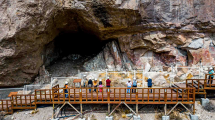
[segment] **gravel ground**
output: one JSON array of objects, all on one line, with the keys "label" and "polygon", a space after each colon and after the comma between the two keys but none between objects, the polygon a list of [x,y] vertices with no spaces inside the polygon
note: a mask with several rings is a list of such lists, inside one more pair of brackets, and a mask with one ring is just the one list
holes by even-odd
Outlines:
[{"label": "gravel ground", "polygon": [[9,115],[5,117],[5,120],[49,120],[52,116],[52,107],[46,107],[42,108],[38,108],[38,112],[34,114],[32,114],[30,113],[34,110],[26,110],[20,111],[20,110],[16,112],[12,115]]},{"label": "gravel ground", "polygon": [[210,108],[209,109],[211,110],[207,110],[208,108],[205,109],[205,108],[201,106],[200,102],[198,100],[195,104],[196,110],[196,115],[200,116],[199,117],[199,120],[215,120],[215,100],[211,100],[210,98]]}]

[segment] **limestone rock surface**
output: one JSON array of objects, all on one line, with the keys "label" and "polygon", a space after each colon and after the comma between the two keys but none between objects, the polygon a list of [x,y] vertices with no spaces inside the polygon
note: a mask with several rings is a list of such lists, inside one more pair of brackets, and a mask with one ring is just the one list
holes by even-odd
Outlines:
[{"label": "limestone rock surface", "polygon": [[[55,53],[52,48],[48,49],[47,45],[55,39],[60,33],[65,32],[75,33],[80,31],[92,34],[96,36],[102,41],[110,41],[99,54],[90,60],[85,62],[84,67],[88,70],[97,69],[105,69],[105,68],[117,70],[126,69],[144,69],[146,62],[150,64],[151,70],[160,71],[156,66],[170,66],[173,64],[184,66],[190,66],[198,64],[200,59],[204,66],[214,64],[215,60],[215,39],[214,35],[215,25],[215,0],[127,0],[1,0],[0,3],[0,76],[0,87],[7,87],[18,86],[31,83],[38,74],[40,67],[58,57],[60,55],[51,56]],[[83,44],[91,39],[81,41]],[[73,41],[79,41],[77,39]]]}]

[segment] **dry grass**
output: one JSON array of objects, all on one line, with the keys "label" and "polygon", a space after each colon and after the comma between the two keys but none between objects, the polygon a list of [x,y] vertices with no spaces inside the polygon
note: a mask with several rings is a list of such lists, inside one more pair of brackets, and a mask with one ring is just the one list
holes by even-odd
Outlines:
[{"label": "dry grass", "polygon": [[125,113],[122,113],[122,118],[126,118],[127,117]]},{"label": "dry grass", "polygon": [[[171,112],[169,116],[171,120],[182,120],[182,118],[179,113],[178,111],[173,111],[172,114]],[[163,113],[156,113],[155,116],[156,120],[161,120],[163,115],[164,116],[166,115],[162,112]]]}]

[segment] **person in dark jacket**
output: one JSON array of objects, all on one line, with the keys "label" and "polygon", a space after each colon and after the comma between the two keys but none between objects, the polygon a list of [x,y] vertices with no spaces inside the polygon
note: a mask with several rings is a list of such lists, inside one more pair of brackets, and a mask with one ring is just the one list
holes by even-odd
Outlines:
[{"label": "person in dark jacket", "polygon": [[[149,76],[147,81],[148,83],[148,88],[152,88],[152,80],[150,76]],[[150,89],[151,94],[152,93],[152,89]]]},{"label": "person in dark jacket", "polygon": [[102,79],[99,80],[99,85],[102,85]]},{"label": "person in dark jacket", "polygon": [[68,98],[68,88],[67,90],[68,86],[68,82],[66,80],[64,87],[65,88],[67,89],[64,89],[65,97],[66,98]]},{"label": "person in dark jacket", "polygon": [[[133,80],[132,86],[133,85],[132,87],[134,88],[137,87],[137,81],[135,77]],[[132,93],[136,93],[136,89],[132,89]]]},{"label": "person in dark jacket", "polygon": [[[88,87],[92,87],[93,82],[92,82],[91,78],[89,78],[88,83]],[[91,89],[89,89],[89,92],[91,92]]]}]

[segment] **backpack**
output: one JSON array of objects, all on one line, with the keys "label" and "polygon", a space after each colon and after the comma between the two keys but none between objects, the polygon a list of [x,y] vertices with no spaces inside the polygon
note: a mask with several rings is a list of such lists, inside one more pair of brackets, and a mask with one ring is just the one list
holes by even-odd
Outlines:
[{"label": "backpack", "polygon": [[133,84],[133,86],[137,86],[137,81],[134,81]]}]

